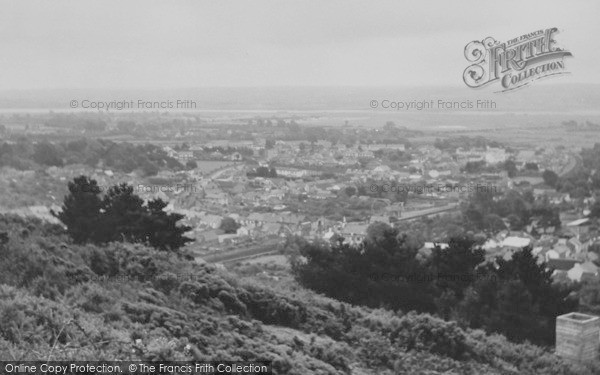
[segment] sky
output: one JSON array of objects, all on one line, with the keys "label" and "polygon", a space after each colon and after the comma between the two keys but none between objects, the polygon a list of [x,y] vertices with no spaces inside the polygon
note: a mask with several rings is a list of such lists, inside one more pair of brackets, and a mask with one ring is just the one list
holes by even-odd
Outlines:
[{"label": "sky", "polygon": [[55,89],[59,88],[148,89],[214,87],[288,86],[398,86],[463,85],[462,74],[467,65],[463,49],[468,42],[491,36],[502,42],[539,29],[558,27],[557,42],[572,52],[574,57],[567,60],[567,70],[573,74],[560,78],[564,82],[600,83],[600,70],[596,67],[600,59],[600,1],[480,1],[328,1],[200,0],[156,1],[150,0],[44,1],[0,0],[0,89]]}]

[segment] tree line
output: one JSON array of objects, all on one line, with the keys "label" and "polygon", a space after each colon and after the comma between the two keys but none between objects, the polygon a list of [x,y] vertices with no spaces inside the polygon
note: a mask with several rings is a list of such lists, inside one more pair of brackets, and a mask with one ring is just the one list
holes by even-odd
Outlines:
[{"label": "tree line", "polygon": [[332,243],[308,242],[300,238],[289,239],[284,249],[289,256],[295,278],[302,285],[331,297],[353,304],[387,308],[394,310],[426,312],[436,314],[447,320],[455,320],[465,327],[479,328],[503,334],[513,341],[528,341],[542,345],[554,345],[554,320],[557,315],[577,309],[578,301],[569,297],[574,288],[552,283],[551,272],[544,263],[540,264],[529,248],[517,251],[510,260],[498,258],[491,262],[485,262],[484,252],[470,236],[463,235],[450,239],[447,248],[435,247],[429,256],[423,257],[406,236],[384,223],[374,223],[368,228],[366,239],[358,245],[350,245],[339,239]]},{"label": "tree line", "polygon": [[129,173],[135,170],[139,170],[146,176],[156,175],[161,169],[182,170],[186,168],[175,159],[168,156],[166,152],[158,146],[149,144],[141,145],[135,145],[128,143],[120,143],[104,140],[83,139],[56,143],[47,141],[33,142],[23,137],[13,144],[7,142],[0,144],[0,166],[7,166],[22,170],[35,169],[41,167],[60,166],[75,164],[83,164],[94,168],[99,166]]},{"label": "tree line", "polygon": [[61,212],[52,212],[66,227],[66,231],[76,243],[86,243],[103,244],[117,241],[146,244],[160,250],[176,250],[193,240],[183,235],[192,228],[178,223],[185,216],[175,213],[167,213],[163,210],[168,204],[160,199],[151,200],[146,203],[138,196],[134,194],[132,186],[125,184],[116,185],[109,188],[105,195],[101,196],[101,190],[96,181],[86,176],[80,176],[68,183],[69,194],[65,197]]}]

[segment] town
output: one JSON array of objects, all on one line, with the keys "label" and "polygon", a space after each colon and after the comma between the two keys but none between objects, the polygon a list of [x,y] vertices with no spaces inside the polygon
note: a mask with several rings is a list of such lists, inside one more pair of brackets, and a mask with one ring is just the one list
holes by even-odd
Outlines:
[{"label": "town", "polygon": [[[229,125],[214,124],[197,116],[138,113],[126,115],[79,116],[86,126],[79,136],[71,136],[74,142],[91,142],[90,137],[102,139],[110,146],[151,143],[173,164],[169,167],[122,170],[104,159],[116,150],[109,150],[94,165],[48,163],[43,174],[48,181],[48,192],[30,194],[28,207],[16,206],[17,200],[10,198],[2,211],[36,215],[52,221],[51,210],[57,210],[66,191],[59,184],[81,174],[90,174],[102,187],[127,182],[146,202],[157,197],[169,203],[165,210],[185,215],[184,223],[192,228],[188,235],[196,241],[191,245],[198,258],[224,261],[273,253],[287,237],[298,236],[311,240],[342,241],[356,245],[365,239],[369,225],[379,222],[411,232],[417,224],[428,228],[418,237],[423,254],[428,254],[434,246],[443,246],[456,228],[478,232],[483,236],[482,245],[489,260],[499,255],[508,259],[515,250],[529,245],[537,257],[555,268],[554,277],[578,282],[585,278],[598,276],[598,235],[595,216],[591,214],[596,200],[572,186],[557,188],[555,179],[575,173],[581,166],[581,155],[558,145],[547,147],[504,144],[481,137],[458,136],[426,142],[426,132],[406,128],[389,122],[373,128],[300,126],[301,118],[245,118]],[[74,134],[69,125],[54,125],[65,115],[21,116],[3,117],[1,128],[6,148],[21,144],[25,135],[52,149],[48,153],[57,153],[61,145],[53,145],[50,140]],[[496,202],[518,195],[518,204],[537,207],[528,214],[518,211],[494,212],[485,208],[468,224],[469,207],[478,195],[488,195]],[[4,166],[4,184],[16,186],[27,184],[28,172]],[[570,129],[571,124],[563,124],[561,128]]]}]

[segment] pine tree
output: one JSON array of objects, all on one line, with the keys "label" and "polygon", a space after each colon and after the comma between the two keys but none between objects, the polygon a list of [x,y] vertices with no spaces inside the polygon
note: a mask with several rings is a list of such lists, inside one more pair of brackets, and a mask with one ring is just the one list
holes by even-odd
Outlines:
[{"label": "pine tree", "polygon": [[103,200],[103,208],[104,212],[102,217],[103,235],[101,242],[119,241],[138,242],[145,242],[146,238],[144,234],[143,219],[146,213],[146,209],[143,205],[143,200],[138,196],[133,193],[133,187],[124,183],[111,187],[108,191]]},{"label": "pine tree", "polygon": [[191,227],[183,225],[178,225],[178,222],[184,218],[184,215],[173,213],[168,214],[163,210],[168,204],[160,199],[156,199],[148,202],[148,216],[150,220],[149,224],[144,227],[151,232],[147,232],[147,239],[150,246],[162,250],[175,250],[183,246],[187,243],[193,241],[192,239],[184,236],[185,232],[189,231]]},{"label": "pine tree", "polygon": [[67,232],[76,243],[81,243],[97,240],[102,204],[100,197],[100,189],[96,181],[85,176],[80,176],[68,183],[69,194],[65,197],[61,212],[57,213],[52,210],[52,214],[60,220],[67,228]]},{"label": "pine tree", "polygon": [[176,250],[193,240],[183,234],[190,230],[190,226],[178,225],[184,216],[176,213],[168,214],[163,210],[168,204],[159,199],[149,201],[146,206],[143,200],[133,192],[133,187],[126,184],[122,184],[111,187],[101,200],[100,191],[96,181],[85,176],[81,176],[69,183],[70,194],[65,197],[62,212],[53,214],[63,222],[67,228],[67,233],[78,243],[92,242],[97,244],[101,244],[113,241],[121,241],[146,244],[160,250]]}]

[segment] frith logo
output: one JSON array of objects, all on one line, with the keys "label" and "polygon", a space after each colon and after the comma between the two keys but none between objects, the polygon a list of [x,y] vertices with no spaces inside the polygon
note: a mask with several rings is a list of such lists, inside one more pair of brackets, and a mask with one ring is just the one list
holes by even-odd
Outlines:
[{"label": "frith logo", "polygon": [[466,85],[472,88],[478,88],[498,80],[503,91],[509,91],[529,84],[541,78],[566,74],[564,59],[573,55],[568,51],[557,46],[554,36],[558,33],[558,28],[550,28],[545,30],[539,30],[526,34],[503,43],[497,41],[491,37],[486,38],[481,41],[473,41],[466,45],[464,53],[467,60],[472,63],[463,73],[463,78]]}]

